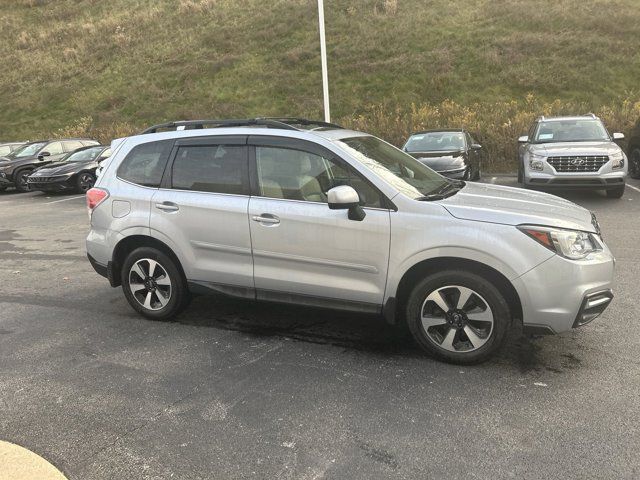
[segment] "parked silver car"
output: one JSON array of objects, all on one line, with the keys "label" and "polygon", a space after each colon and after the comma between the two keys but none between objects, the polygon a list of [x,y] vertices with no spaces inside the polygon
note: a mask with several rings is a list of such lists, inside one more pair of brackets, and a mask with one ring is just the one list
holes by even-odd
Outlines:
[{"label": "parked silver car", "polygon": [[531,127],[528,135],[519,137],[518,180],[526,187],[552,188],[559,189],[604,189],[608,197],[621,198],[624,193],[628,164],[625,152],[614,142],[624,139],[623,133],[614,133],[611,137],[600,119],[592,114],[584,116],[566,117],[538,118]]},{"label": "parked silver car", "polygon": [[108,278],[113,287],[121,285],[132,308],[152,319],[169,319],[186,307],[191,292],[216,292],[246,298],[382,314],[391,323],[405,322],[419,344],[438,358],[461,364],[483,361],[497,350],[513,320],[523,321],[526,329],[537,334],[562,332],[594,320],[611,301],[614,258],[603,241],[595,217],[587,210],[555,196],[512,188],[445,179],[404,152],[371,135],[327,124],[296,119],[256,119],[244,121],[178,122],[150,128],[146,133],[118,141],[108,165],[86,197],[92,225],[87,240],[88,258],[97,272]]}]

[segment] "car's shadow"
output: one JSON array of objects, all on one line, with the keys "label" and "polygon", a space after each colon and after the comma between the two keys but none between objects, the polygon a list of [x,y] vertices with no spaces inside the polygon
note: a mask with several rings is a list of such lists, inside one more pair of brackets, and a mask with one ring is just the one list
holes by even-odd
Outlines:
[{"label": "car's shadow", "polygon": [[[179,323],[190,325],[235,331],[261,338],[276,337],[303,342],[327,345],[374,355],[397,356],[427,359],[428,355],[415,343],[407,329],[390,325],[380,316],[292,305],[241,300],[217,295],[195,297],[187,311],[178,318]],[[495,358],[487,363],[505,363],[514,365],[522,371],[544,368],[539,357],[539,342],[544,340],[523,335],[521,326],[514,325],[508,334],[504,347]]]}]

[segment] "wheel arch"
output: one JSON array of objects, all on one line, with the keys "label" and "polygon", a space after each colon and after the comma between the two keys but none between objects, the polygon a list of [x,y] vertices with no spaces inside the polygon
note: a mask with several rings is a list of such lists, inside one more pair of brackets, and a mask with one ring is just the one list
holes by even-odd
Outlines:
[{"label": "wheel arch", "polygon": [[109,279],[113,287],[121,286],[121,272],[122,266],[127,256],[136,249],[142,247],[146,247],[155,248],[161,251],[171,258],[175,262],[176,266],[184,280],[186,281],[185,273],[179,258],[169,246],[163,242],[157,239],[147,235],[136,234],[125,237],[117,243],[114,249],[109,269]]},{"label": "wheel arch", "polygon": [[456,269],[468,271],[481,276],[492,282],[503,295],[509,306],[511,318],[522,320],[523,316],[522,302],[517,291],[507,276],[495,268],[482,262],[460,257],[444,256],[421,260],[410,267],[402,276],[398,284],[393,297],[389,299],[395,307],[392,312],[388,312],[385,316],[390,323],[397,323],[398,318],[402,318],[402,313],[412,287],[418,281],[428,275],[439,271]]}]

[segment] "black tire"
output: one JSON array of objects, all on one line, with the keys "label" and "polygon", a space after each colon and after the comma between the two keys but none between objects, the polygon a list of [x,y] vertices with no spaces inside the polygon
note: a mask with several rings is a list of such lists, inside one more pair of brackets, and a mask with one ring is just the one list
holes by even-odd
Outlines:
[{"label": "black tire", "polygon": [[625,184],[622,184],[624,185],[615,188],[606,190],[606,194],[608,198],[618,199],[622,197],[625,191]]},{"label": "black tire", "polygon": [[[435,273],[426,277],[413,288],[407,302],[405,312],[407,324],[414,338],[421,347],[437,359],[456,364],[476,364],[488,359],[498,351],[502,344],[511,322],[510,310],[504,296],[490,281],[479,275],[461,270],[451,270]],[[465,304],[473,307],[469,309],[469,316],[475,316],[474,311],[484,307],[478,314],[485,315],[487,311],[493,318],[493,323],[489,331],[475,329],[478,324],[475,320],[466,317],[460,321],[463,326],[451,327],[450,322],[424,328],[422,318],[423,308],[428,309],[431,303],[426,298],[440,289],[447,294],[452,290],[455,299],[455,291],[458,287],[458,300],[462,289],[468,289],[474,291]],[[456,351],[451,351],[437,344],[434,338],[442,332],[443,344],[451,330],[461,348]],[[480,347],[474,347],[470,337],[466,333],[468,325],[473,327],[475,333],[483,333],[484,338],[476,337],[483,342]],[[464,309],[464,304],[460,310],[451,309],[445,318],[452,323],[454,314]],[[452,340],[452,349],[456,348]],[[483,321],[481,325],[489,325]]]},{"label": "black tire", "polygon": [[14,173],[14,184],[16,189],[21,192],[27,192],[31,190],[27,183],[27,177],[31,174],[31,170],[27,169],[22,169]]},{"label": "black tire", "polygon": [[522,164],[521,162],[518,162],[517,178],[517,182],[523,185],[524,185],[524,176]]},{"label": "black tire", "polygon": [[476,181],[480,181],[481,179],[481,165],[480,161],[478,161],[476,171],[473,180]]},{"label": "black tire", "polygon": [[88,172],[80,172],[76,178],[76,191],[79,193],[85,193],[91,188],[92,188],[95,183],[96,178],[92,173]]},{"label": "black tire", "polygon": [[[127,300],[134,310],[150,319],[162,321],[170,320],[186,307],[190,300],[190,296],[186,281],[179,268],[171,258],[160,250],[150,247],[141,247],[131,252],[126,258],[123,264],[121,274],[122,289]],[[143,268],[143,273],[148,274],[150,270],[144,271],[144,264],[149,265],[147,259],[157,262],[154,273],[154,291],[148,289],[140,290],[134,294],[131,279],[140,280],[140,285],[145,285],[145,279],[139,278],[137,274],[132,273],[132,268],[139,262],[138,267]],[[162,270],[167,273],[170,283],[167,305],[161,306],[160,295],[167,299],[167,287],[155,282],[163,280]],[[150,308],[146,308],[142,302],[150,292]],[[159,264],[161,270],[157,272]]]},{"label": "black tire", "polygon": [[630,177],[636,179],[640,178],[640,148],[634,148],[630,153],[628,158],[629,164],[628,168]]},{"label": "black tire", "polygon": [[468,166],[463,176],[462,180],[467,181],[471,180],[471,166]]}]

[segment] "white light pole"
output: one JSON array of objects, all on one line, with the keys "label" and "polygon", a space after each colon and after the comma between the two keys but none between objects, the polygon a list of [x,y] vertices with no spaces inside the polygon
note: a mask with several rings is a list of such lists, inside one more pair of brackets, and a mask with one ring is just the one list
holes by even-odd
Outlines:
[{"label": "white light pole", "polygon": [[328,77],[326,47],[325,32],[324,9],[324,0],[318,0],[318,9],[319,27],[320,41],[321,59],[322,71],[323,93],[324,115],[324,122],[330,122],[330,107],[329,100]]}]

